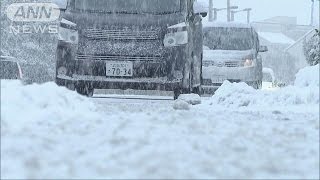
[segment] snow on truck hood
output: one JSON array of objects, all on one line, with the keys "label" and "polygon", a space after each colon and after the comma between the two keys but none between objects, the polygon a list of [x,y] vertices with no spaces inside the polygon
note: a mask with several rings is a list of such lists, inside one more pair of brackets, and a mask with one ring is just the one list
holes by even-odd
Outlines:
[{"label": "snow on truck hood", "polygon": [[235,50],[204,50],[204,61],[210,61],[221,60],[219,61],[228,60],[241,60],[253,54],[254,54],[254,50],[247,50],[243,51]]}]

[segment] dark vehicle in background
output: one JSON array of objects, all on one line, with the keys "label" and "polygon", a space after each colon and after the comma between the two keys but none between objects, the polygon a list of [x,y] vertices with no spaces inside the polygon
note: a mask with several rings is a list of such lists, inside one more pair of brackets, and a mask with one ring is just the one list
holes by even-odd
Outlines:
[{"label": "dark vehicle in background", "polygon": [[66,86],[71,89],[75,89],[78,93],[89,96],[93,94],[94,89],[118,89],[155,90],[174,91],[175,99],[182,93],[199,93],[201,89],[202,47],[202,17],[206,16],[206,12],[201,12],[194,0],[69,0],[65,11],[62,16],[59,32],[59,41],[57,49],[56,66],[56,84]]},{"label": "dark vehicle in background", "polygon": [[247,24],[229,23],[209,23],[204,25],[203,31],[204,37],[203,43],[204,47],[203,70],[203,88],[207,91],[213,91],[218,88],[227,80],[231,82],[245,82],[257,89],[261,88],[263,75],[262,70],[262,59],[259,53],[268,51],[267,46],[260,46],[258,35],[252,26]]},{"label": "dark vehicle in background", "polygon": [[22,73],[21,68],[19,64],[16,60],[15,58],[7,56],[0,56],[0,79],[7,80],[22,80]]}]

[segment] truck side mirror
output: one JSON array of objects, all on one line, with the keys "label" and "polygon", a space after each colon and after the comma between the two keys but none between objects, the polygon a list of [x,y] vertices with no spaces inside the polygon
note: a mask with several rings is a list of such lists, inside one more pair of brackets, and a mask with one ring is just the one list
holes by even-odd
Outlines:
[{"label": "truck side mirror", "polygon": [[199,13],[202,17],[206,17],[208,13],[206,12],[201,12],[203,13]]},{"label": "truck side mirror", "polygon": [[266,46],[260,46],[259,48],[259,52],[267,52],[268,51],[268,47]]},{"label": "truck side mirror", "polygon": [[201,15],[202,17],[206,17],[208,13],[205,7],[199,2],[194,2],[193,7],[195,16],[196,15]]}]

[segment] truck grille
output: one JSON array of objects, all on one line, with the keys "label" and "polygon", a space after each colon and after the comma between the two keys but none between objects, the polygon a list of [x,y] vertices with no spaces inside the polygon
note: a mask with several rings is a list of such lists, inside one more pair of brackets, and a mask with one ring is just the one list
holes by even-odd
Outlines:
[{"label": "truck grille", "polygon": [[155,40],[159,39],[159,30],[134,30],[115,30],[95,29],[91,28],[93,29],[86,29],[85,32],[85,36],[90,39],[100,39],[119,40]]},{"label": "truck grille", "polygon": [[157,56],[151,57],[144,56],[146,57],[140,56],[121,56],[103,55],[89,55],[77,54],[76,56],[76,60],[86,60],[103,61],[147,61],[156,62],[160,62],[162,61],[162,57]]}]

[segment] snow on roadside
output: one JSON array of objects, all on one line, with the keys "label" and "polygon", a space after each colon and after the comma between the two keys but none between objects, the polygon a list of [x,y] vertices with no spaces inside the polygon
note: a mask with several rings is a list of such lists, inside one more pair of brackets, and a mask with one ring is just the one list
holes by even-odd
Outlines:
[{"label": "snow on roadside", "polygon": [[[63,141],[68,140],[69,134],[81,136],[86,134],[85,127],[89,130],[90,124],[94,124],[100,117],[96,111],[94,104],[87,99],[79,95],[64,88],[59,87],[53,83],[47,83],[43,85],[37,85],[37,84],[25,86],[19,81],[13,81],[1,80],[1,165],[1,178],[8,178],[7,174],[21,179],[32,178],[29,172],[35,170],[41,171],[46,168],[43,162],[50,161],[54,164],[57,154],[52,154],[50,150]],[[56,171],[61,171],[61,168]],[[61,166],[57,166],[59,169]]]},{"label": "snow on roadside", "polygon": [[195,105],[201,104],[201,97],[197,94],[181,94],[178,99],[182,101],[184,101],[188,103],[188,104]]},{"label": "snow on roadside", "polygon": [[[34,123],[38,123],[46,119],[47,126],[63,124],[73,123],[75,119],[82,119],[91,120],[96,117],[98,117],[95,108],[94,104],[87,99],[74,92],[70,91],[65,88],[59,87],[54,83],[48,83],[41,85],[34,84],[34,85],[25,86],[19,81],[9,81],[1,80],[1,113],[1,122],[4,127],[4,132],[9,131],[22,131],[26,124],[30,124],[30,127],[34,127]],[[11,127],[6,127],[7,123]],[[14,123],[10,122],[14,121]]]},{"label": "snow on roadside", "polygon": [[320,72],[319,65],[315,65],[317,66],[312,66],[302,69],[297,73],[295,83],[294,83],[296,87],[306,87],[315,88],[319,88],[319,78]]},{"label": "snow on roadside", "polygon": [[315,107],[319,105],[319,65],[311,67],[309,67],[301,70],[296,76],[296,80],[294,85],[272,91],[262,90],[257,91],[251,87],[244,83],[231,83],[226,81],[216,92],[211,101],[212,106],[217,104],[228,107],[259,107],[282,106],[309,105],[313,105]]},{"label": "snow on roadside", "polygon": [[[195,178],[200,179],[232,179],[236,178],[249,179],[263,178],[268,179],[314,179],[319,178],[319,111],[297,112],[293,110],[289,113],[271,110],[253,110],[251,102],[262,105],[257,96],[265,95],[243,84],[224,84],[229,87],[228,92],[220,92],[220,98],[225,93],[226,102],[232,102],[227,99],[232,97],[237,105],[244,104],[231,96],[236,96],[240,99],[249,100],[252,96],[255,101],[250,101],[247,109],[242,111],[237,108],[226,108],[209,100],[212,106],[208,106],[205,101],[202,105],[194,106],[187,106],[189,111],[176,111],[169,105],[126,104],[106,103],[98,107],[94,100],[85,98],[51,83],[39,85],[22,86],[19,82],[1,81],[1,178],[8,179],[32,179],[55,178],[71,179],[81,178],[124,179],[159,178],[170,179],[174,178],[187,179]],[[300,94],[287,94],[288,98],[282,94],[274,95],[268,94],[272,99],[268,102],[274,106],[293,103],[291,95],[302,95],[302,90]],[[277,104],[275,96],[280,101],[286,102]],[[311,105],[316,105],[312,99]],[[298,87],[293,86],[293,91]]]}]

